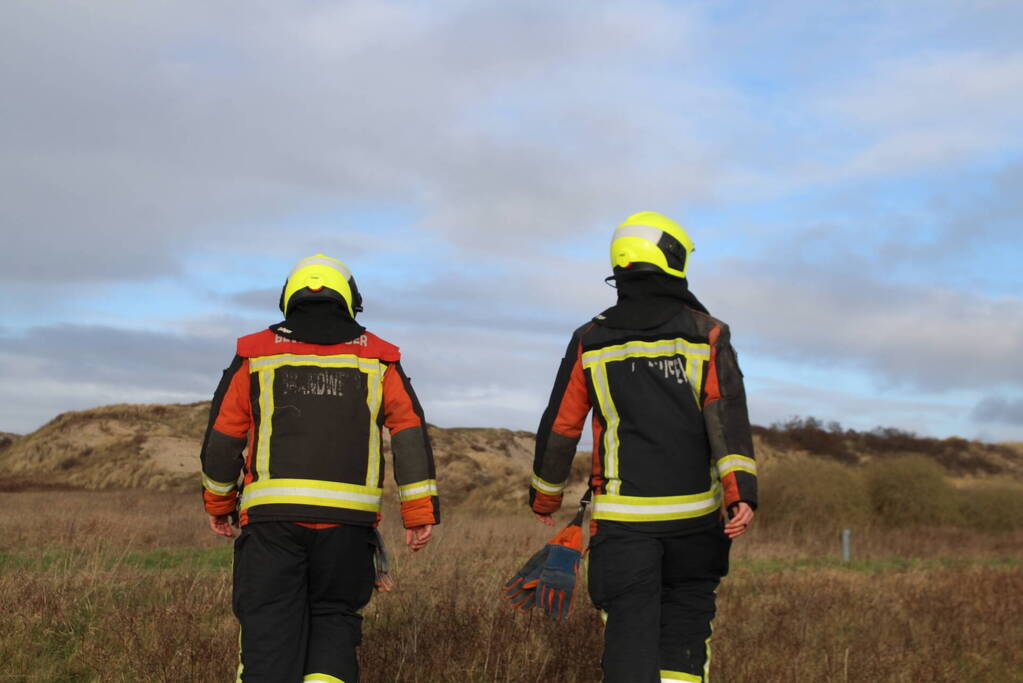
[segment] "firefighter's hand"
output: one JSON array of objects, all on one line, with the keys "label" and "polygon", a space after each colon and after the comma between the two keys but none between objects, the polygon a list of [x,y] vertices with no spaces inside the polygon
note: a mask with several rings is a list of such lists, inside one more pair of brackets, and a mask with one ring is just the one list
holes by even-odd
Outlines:
[{"label": "firefighter's hand", "polygon": [[724,527],[724,532],[729,538],[734,539],[745,533],[753,519],[754,515],[753,509],[746,502],[739,502],[729,508],[730,518],[726,523]]},{"label": "firefighter's hand", "polygon": [[209,515],[209,527],[214,533],[220,535],[230,538],[234,537],[234,532],[231,526],[238,527],[237,519],[229,515]]},{"label": "firefighter's hand", "polygon": [[427,524],[406,529],[406,543],[413,552],[417,551],[425,547],[432,537],[432,524]]},{"label": "firefighter's hand", "polygon": [[536,519],[546,525],[551,527],[555,526],[555,522],[551,514],[543,514],[534,512]]}]

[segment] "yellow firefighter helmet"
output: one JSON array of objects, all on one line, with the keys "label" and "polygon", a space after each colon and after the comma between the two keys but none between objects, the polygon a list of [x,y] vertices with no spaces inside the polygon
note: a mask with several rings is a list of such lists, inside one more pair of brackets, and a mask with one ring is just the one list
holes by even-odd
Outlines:
[{"label": "yellow firefighter helmet", "polygon": [[659,271],[678,278],[685,278],[690,253],[694,250],[693,242],[687,233],[678,223],[659,213],[650,210],[631,215],[616,229],[612,239],[610,256],[612,268],[630,268],[634,270],[650,270]]},{"label": "yellow firefighter helmet", "polygon": [[335,300],[345,308],[353,318],[362,308],[362,300],[350,269],[344,262],[321,254],[317,254],[301,260],[294,266],[285,284],[279,306],[286,316],[291,306],[300,301],[318,299]]}]

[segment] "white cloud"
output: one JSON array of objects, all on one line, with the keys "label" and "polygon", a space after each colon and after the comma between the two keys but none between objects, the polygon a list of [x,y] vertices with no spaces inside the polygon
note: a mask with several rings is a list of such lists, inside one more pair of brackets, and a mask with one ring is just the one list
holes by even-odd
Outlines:
[{"label": "white cloud", "polygon": [[[6,7],[8,66],[0,74],[8,98],[7,125],[0,137],[6,151],[0,175],[11,199],[0,210],[0,222],[9,233],[0,277],[17,280],[121,280],[179,274],[181,256],[193,249],[245,240],[270,241],[281,232],[268,226],[291,214],[383,202],[414,207],[434,232],[464,245],[479,246],[484,233],[489,247],[518,248],[524,235],[573,234],[607,213],[621,214],[640,202],[664,203],[712,192],[717,145],[695,127],[713,113],[672,107],[676,101],[698,103],[728,100],[727,90],[702,78],[687,60],[684,40],[693,22],[684,11],[652,3],[609,3],[598,10],[568,6],[453,3],[439,8],[412,4],[353,2],[341,6],[246,4],[241,17],[230,6],[206,7],[195,17],[175,3],[114,10],[104,5]],[[642,72],[664,58],[682,69],[671,88],[661,93]]]},{"label": "white cloud", "polygon": [[875,269],[864,272],[834,263],[773,268],[762,263],[736,260],[722,265],[722,270],[709,280],[704,301],[715,311],[743,322],[736,332],[764,354],[816,364],[861,369],[871,374],[879,385],[938,391],[968,387],[1023,386],[1023,365],[1018,362],[1019,349],[1023,347],[1023,299],[1016,297],[995,298],[933,286],[894,284],[876,276]]},{"label": "white cloud", "polygon": [[[724,10],[674,3],[612,1],[599,3],[400,2],[278,3],[260,0],[246,3],[6,3],[0,10],[0,86],[5,94],[0,166],[0,270],[18,334],[3,332],[1,392],[27,392],[15,412],[41,420],[60,404],[52,378],[67,382],[69,407],[83,397],[206,396],[246,319],[188,317],[180,290],[190,290],[195,310],[249,306],[273,318],[280,262],[320,249],[355,260],[371,327],[405,347],[431,420],[444,424],[496,424],[533,428],[570,329],[612,301],[602,252],[611,226],[636,209],[736,211],[732,224],[697,241],[720,241],[742,257],[694,264],[694,291],[735,327],[740,351],[852,369],[867,377],[936,392],[973,386],[993,393],[1023,384],[1014,355],[1023,340],[1022,309],[1011,272],[997,275],[1003,297],[969,289],[968,282],[992,283],[991,266],[964,258],[1008,254],[1019,244],[1018,164],[995,179],[973,177],[959,204],[932,190],[926,199],[864,197],[862,184],[898,189],[892,178],[939,170],[948,180],[985,155],[1019,157],[1023,63],[1009,3],[871,3],[849,7],[802,1]],[[762,210],[776,212],[769,234],[743,224]],[[866,204],[872,231],[849,246],[849,228],[866,224]],[[97,312],[106,286],[118,293],[107,310]],[[173,282],[179,294],[164,296],[156,282]],[[829,201],[830,217],[804,219]],[[137,291],[139,301],[126,312],[116,307]],[[947,237],[968,237],[950,256]],[[816,206],[802,203],[813,192],[828,194]],[[68,348],[76,348],[84,363],[67,363]],[[161,356],[186,372],[157,367]],[[266,291],[228,295],[252,286]]]},{"label": "white cloud", "polygon": [[851,176],[872,176],[938,167],[968,159],[978,154],[1020,147],[1019,131],[1023,126],[1023,52],[969,52],[937,53],[887,59],[877,63],[857,81],[844,84],[840,92],[824,101],[824,113],[845,122],[852,137],[863,136],[867,144],[853,155],[846,172]]}]

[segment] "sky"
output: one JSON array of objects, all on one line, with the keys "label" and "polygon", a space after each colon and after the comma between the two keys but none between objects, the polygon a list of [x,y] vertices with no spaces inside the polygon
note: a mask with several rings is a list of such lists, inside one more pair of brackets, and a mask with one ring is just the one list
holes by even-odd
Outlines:
[{"label": "sky", "polygon": [[279,321],[279,290],[294,261],[320,251],[348,262],[366,300],[362,324],[402,348],[403,363],[433,424],[536,429],[571,331],[614,302],[607,248],[614,227],[637,210],[658,210],[683,223],[697,246],[688,271],[691,288],[715,316],[729,323],[745,376],[752,421],[763,425],[807,415],[862,430],[886,425],[931,436],[1023,441],[1023,128],[1023,4],[1008,1],[790,2],[293,1],[10,1],[0,6],[0,430],[28,433],[62,412],[113,403],[187,402],[208,399],[233,354],[234,339]]}]

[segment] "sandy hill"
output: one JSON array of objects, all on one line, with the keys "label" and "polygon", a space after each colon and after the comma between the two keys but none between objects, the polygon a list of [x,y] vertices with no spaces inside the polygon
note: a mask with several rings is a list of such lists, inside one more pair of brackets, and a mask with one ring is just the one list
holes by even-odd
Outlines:
[{"label": "sandy hill", "polygon": [[[197,484],[199,446],[208,418],[209,402],[180,405],[117,405],[65,413],[29,435],[0,434],[0,491],[30,488],[144,488],[156,490],[194,490]],[[766,471],[775,462],[808,457],[832,459],[854,467],[882,458],[915,453],[939,462],[952,477],[1006,477],[1023,482],[1023,444],[988,444],[957,439],[930,439],[891,429],[857,432],[823,424],[809,417],[766,428],[756,427],[754,436],[759,460]],[[480,509],[524,503],[532,459],[533,433],[500,429],[470,428],[442,429],[430,426],[444,497],[449,505],[466,502]],[[566,500],[575,500],[581,492],[590,460],[582,455],[576,459]],[[389,439],[384,435],[385,450],[389,450]],[[394,486],[388,474],[387,487]]]},{"label": "sandy hill", "polygon": [[[27,436],[0,434],[0,470],[3,474],[0,489],[38,488],[119,488],[138,487],[156,490],[189,490],[198,486],[199,450],[208,419],[209,402],[181,405],[115,405],[63,414]],[[449,502],[466,501],[479,508],[495,507],[524,502],[533,452],[533,433],[502,429],[444,428],[429,427],[445,497]],[[384,432],[385,457],[389,458],[389,437]]]}]

